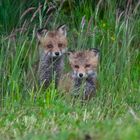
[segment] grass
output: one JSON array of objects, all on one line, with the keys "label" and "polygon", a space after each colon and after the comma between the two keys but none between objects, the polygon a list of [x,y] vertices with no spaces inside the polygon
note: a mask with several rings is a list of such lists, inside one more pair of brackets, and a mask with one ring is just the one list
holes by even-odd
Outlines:
[{"label": "grass", "polygon": [[[34,1],[29,5],[22,2],[20,8],[6,15],[3,13],[8,13],[11,7],[16,7],[16,4],[5,4],[8,6],[3,9],[6,12],[0,12],[0,29],[1,27],[0,36],[0,90],[0,140],[8,140],[12,139],[21,140],[44,140],[48,139],[61,140],[76,140],[83,139],[87,140],[91,139],[100,140],[140,140],[140,100],[139,96],[140,92],[140,88],[139,84],[140,80],[140,61],[139,38],[140,34],[139,3],[135,2],[133,5],[128,2],[128,6],[125,10],[121,9],[117,12],[117,8],[115,1],[98,1],[92,8],[91,1],[76,1],[67,1],[64,3],[58,1],[52,3],[56,8],[47,15],[45,13],[49,7],[48,3],[41,1],[42,7],[38,8],[39,4]],[[99,48],[101,52],[99,69],[98,73],[98,77],[100,85],[96,97],[87,104],[82,106],[78,100],[75,104],[72,104],[72,100],[66,95],[60,96],[57,90],[55,90],[53,85],[47,90],[43,92],[39,86],[35,91],[32,81],[37,84],[36,75],[34,71],[35,64],[38,59],[38,51],[35,34],[38,27],[43,27],[45,24],[52,28],[66,22],[69,28],[68,34],[69,44],[69,48],[80,49],[86,49],[94,47]],[[17,13],[19,13],[15,19],[7,18]],[[33,11],[28,13],[27,9],[30,7],[34,7]],[[135,9],[135,12],[131,11],[131,8]],[[66,66],[66,71],[70,70]],[[34,99],[34,95],[36,95],[36,100]],[[10,3],[8,0],[4,2]],[[46,24],[46,17],[48,21]],[[22,20],[20,18],[22,14]]]}]

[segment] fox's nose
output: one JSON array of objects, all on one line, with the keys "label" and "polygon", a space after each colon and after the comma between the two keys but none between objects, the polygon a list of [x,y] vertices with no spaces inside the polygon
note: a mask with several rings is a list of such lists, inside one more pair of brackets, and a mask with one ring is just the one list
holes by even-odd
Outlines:
[{"label": "fox's nose", "polygon": [[55,55],[58,56],[61,54],[59,52],[55,52]]},{"label": "fox's nose", "polygon": [[81,73],[79,73],[79,77],[82,78],[83,76],[83,74]]}]

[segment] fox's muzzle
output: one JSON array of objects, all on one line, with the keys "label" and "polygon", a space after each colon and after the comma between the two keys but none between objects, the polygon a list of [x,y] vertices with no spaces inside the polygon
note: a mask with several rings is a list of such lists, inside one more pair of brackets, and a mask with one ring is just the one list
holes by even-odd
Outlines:
[{"label": "fox's muzzle", "polygon": [[66,51],[64,48],[63,50],[52,52],[53,51],[45,52],[45,53],[51,57],[59,57],[63,55]]},{"label": "fox's muzzle", "polygon": [[60,51],[56,51],[58,52],[52,52],[52,57],[58,57],[62,56],[62,52]]},{"label": "fox's muzzle", "polygon": [[96,72],[89,70],[91,71],[86,72],[82,72],[74,71],[73,73],[73,77],[78,78],[82,78],[80,79],[85,78],[87,78],[92,76],[96,76]]}]

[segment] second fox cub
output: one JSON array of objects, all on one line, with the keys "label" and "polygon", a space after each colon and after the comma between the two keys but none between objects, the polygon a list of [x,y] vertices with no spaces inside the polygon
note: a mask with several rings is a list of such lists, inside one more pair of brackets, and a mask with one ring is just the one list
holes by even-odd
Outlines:
[{"label": "second fox cub", "polygon": [[55,79],[55,86],[57,86],[59,80],[64,67],[64,53],[66,52],[67,48],[67,42],[66,33],[67,35],[66,29],[66,25],[63,25],[57,28],[57,29],[53,31],[49,31],[45,29],[38,30],[37,35],[37,37],[39,41],[40,51],[40,55],[39,70],[39,80],[41,84],[44,84],[44,87],[47,88],[50,84],[52,82],[53,76]]},{"label": "second fox cub", "polygon": [[[98,49],[93,48],[95,49],[90,50],[74,52],[70,52],[69,55],[69,61],[72,69],[72,73],[69,73],[64,76],[63,77],[60,82],[59,85],[61,90],[62,90],[65,92],[72,92],[72,94],[79,95],[81,92],[82,94],[82,98],[85,99],[89,99],[94,95],[96,91],[97,69],[99,58],[99,53]],[[82,88],[83,85],[83,90]]]}]

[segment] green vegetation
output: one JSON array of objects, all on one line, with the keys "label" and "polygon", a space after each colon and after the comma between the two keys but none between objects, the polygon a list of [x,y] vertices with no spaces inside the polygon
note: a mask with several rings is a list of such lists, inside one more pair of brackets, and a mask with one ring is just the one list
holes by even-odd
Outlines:
[{"label": "green vegetation", "polygon": [[[119,1],[116,4],[115,0],[104,0],[97,1],[87,0],[67,0],[64,2],[58,0],[45,2],[47,1],[26,0],[22,1],[14,0],[2,0],[0,3],[0,140],[9,140],[13,139],[20,140],[44,140],[48,139],[61,140],[88,140],[92,139],[97,140],[140,140],[140,80],[140,19],[140,2],[134,1],[123,2]],[[95,47],[99,48],[101,52],[101,56],[98,77],[100,83],[96,98],[95,98],[85,105],[82,106],[78,99],[74,106],[68,95],[59,96],[61,95],[52,87],[46,91],[42,91],[38,86],[35,90],[32,81],[37,85],[36,74],[34,72],[36,61],[38,61],[38,51],[35,33],[38,28],[44,27],[53,28],[58,26],[63,23],[67,23],[68,27],[69,48],[77,49],[81,48],[85,49]],[[33,98],[35,94],[37,98]]]}]

